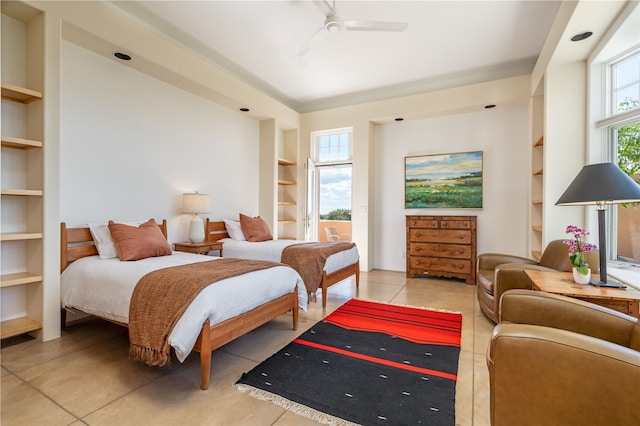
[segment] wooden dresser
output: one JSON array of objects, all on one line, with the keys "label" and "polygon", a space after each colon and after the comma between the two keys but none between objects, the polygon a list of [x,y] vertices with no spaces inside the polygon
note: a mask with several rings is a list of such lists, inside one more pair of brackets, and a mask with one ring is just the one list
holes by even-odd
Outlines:
[{"label": "wooden dresser", "polygon": [[475,284],[476,264],[476,216],[435,216],[413,215],[406,217],[406,243],[407,277],[415,277],[425,274],[433,276],[451,277],[465,280],[467,284]]}]

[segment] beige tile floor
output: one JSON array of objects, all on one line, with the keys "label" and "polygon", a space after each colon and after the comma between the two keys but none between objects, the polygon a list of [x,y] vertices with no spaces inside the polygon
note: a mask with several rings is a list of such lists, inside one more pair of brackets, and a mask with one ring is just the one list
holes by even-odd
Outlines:
[{"label": "beige tile floor", "polygon": [[126,331],[118,326],[95,319],[74,324],[64,331],[61,338],[43,343],[33,340],[1,349],[1,403],[0,422],[3,426],[22,425],[248,425],[304,426],[316,423],[270,403],[258,400],[236,390],[234,384],[244,371],[248,371],[352,297],[460,312],[463,316],[463,331],[456,392],[456,425],[489,425],[489,392],[485,353],[493,325],[480,311],[475,296],[476,288],[458,281],[430,279],[408,279],[400,272],[375,270],[361,275],[360,288],[357,292],[352,278],[330,288],[326,311],[322,310],[320,302],[311,304],[307,312],[301,312],[298,331],[291,330],[290,315],[284,315],[221,348],[213,353],[211,385],[207,391],[201,391],[198,354],[193,354],[182,364],[175,362],[168,368],[155,368],[127,360],[128,344]]}]

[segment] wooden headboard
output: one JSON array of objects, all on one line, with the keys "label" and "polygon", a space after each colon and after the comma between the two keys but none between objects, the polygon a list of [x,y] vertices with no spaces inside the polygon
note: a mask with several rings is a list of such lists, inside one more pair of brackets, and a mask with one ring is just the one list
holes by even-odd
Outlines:
[{"label": "wooden headboard", "polygon": [[[88,227],[71,228],[67,228],[65,222],[60,223],[60,249],[61,247],[60,268],[62,273],[70,263],[81,258],[98,254],[96,246]],[[158,225],[166,239],[167,237],[167,222],[166,219]]]},{"label": "wooden headboard", "polygon": [[207,242],[215,242],[221,239],[225,238],[229,238],[229,234],[227,233],[224,221],[211,221],[208,217],[205,222],[205,238]]}]

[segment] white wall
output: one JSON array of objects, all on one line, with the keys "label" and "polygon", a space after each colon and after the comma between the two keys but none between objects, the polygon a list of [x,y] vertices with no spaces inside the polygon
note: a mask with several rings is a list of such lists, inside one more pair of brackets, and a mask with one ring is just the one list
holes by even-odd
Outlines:
[{"label": "white wall", "polygon": [[258,168],[259,122],[134,70],[122,63],[108,59],[64,40],[61,49],[61,101],[60,218],[70,226],[82,226],[89,222],[138,220],[152,218],[169,220],[169,242],[187,241],[188,216],[181,214],[181,193],[197,191],[211,195],[212,205],[210,217],[218,219],[237,216],[238,212],[256,214],[258,206]]},{"label": "white wall", "polygon": [[[377,126],[375,132],[375,192],[374,269],[406,271],[405,215],[412,214],[439,215],[476,215],[478,223],[477,238],[477,253],[496,251],[510,253],[523,256],[527,256],[526,239],[529,192],[531,149],[529,138],[528,108],[525,104],[437,118],[402,122]],[[483,151],[483,209],[404,209],[404,156],[451,153],[449,152]]]}]

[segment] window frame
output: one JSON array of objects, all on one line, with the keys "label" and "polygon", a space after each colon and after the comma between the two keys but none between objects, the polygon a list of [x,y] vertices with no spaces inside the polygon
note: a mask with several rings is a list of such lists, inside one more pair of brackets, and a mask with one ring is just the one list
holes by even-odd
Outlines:
[{"label": "window frame", "polygon": [[[312,132],[311,136],[312,144],[312,159],[316,166],[328,165],[353,164],[353,127],[347,127],[343,128]],[[348,158],[344,159],[329,161],[320,161],[320,146],[321,138],[325,136],[338,135],[342,134],[348,134]]]},{"label": "window frame", "polygon": [[[612,162],[618,164],[618,128],[640,121],[640,105],[630,110],[618,112],[616,102],[617,98],[616,77],[615,68],[621,63],[633,57],[640,57],[640,43],[630,49],[601,63],[602,86],[600,88],[602,98],[601,101],[603,106],[601,119],[595,122],[595,130],[600,132],[602,146],[600,162]],[[606,207],[607,251],[608,257],[607,261],[618,261],[617,242],[618,228],[617,205],[609,205]]]}]

